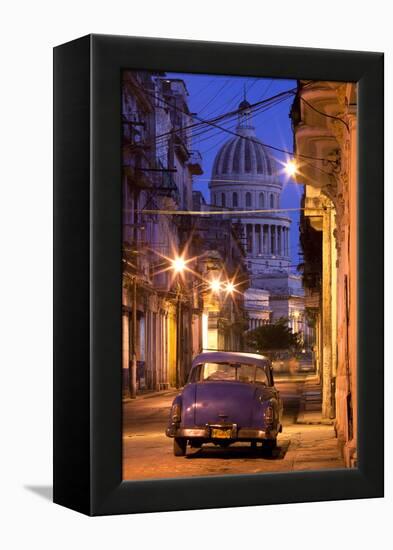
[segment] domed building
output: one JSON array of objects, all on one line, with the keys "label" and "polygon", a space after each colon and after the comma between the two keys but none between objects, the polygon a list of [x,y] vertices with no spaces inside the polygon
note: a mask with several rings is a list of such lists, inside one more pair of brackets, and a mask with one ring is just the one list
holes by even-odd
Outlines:
[{"label": "domed building", "polygon": [[245,296],[245,306],[250,320],[249,327],[251,329],[270,321],[274,321],[281,317],[292,319],[295,310],[297,320],[303,315],[304,307],[303,291],[300,277],[288,273],[291,262],[290,253],[290,233],[291,219],[278,212],[282,187],[277,163],[257,137],[252,122],[252,113],[250,104],[244,99],[239,106],[238,124],[235,131],[236,135],[224,143],[215,157],[210,184],[211,202],[213,206],[231,210],[241,210],[241,216],[232,218],[234,223],[241,223],[251,286]]}]

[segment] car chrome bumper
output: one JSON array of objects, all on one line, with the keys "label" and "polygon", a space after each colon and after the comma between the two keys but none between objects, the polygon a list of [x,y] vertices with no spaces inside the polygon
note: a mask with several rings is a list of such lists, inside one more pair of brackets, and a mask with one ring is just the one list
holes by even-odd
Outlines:
[{"label": "car chrome bumper", "polygon": [[[228,429],[228,425],[209,425],[204,427],[182,428],[175,425],[171,425],[166,430],[166,435],[169,437],[184,438],[190,439],[195,438],[207,440],[211,440],[211,430],[214,428],[224,428]],[[233,441],[242,441],[271,439],[277,436],[277,431],[264,430],[253,428],[237,428],[235,424],[231,429],[232,433],[230,439]]]}]

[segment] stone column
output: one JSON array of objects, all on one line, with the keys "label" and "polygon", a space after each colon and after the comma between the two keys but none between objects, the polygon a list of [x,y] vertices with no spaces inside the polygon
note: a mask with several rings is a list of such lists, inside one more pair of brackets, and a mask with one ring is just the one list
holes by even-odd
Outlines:
[{"label": "stone column", "polygon": [[290,234],[289,229],[288,227],[286,231],[287,239],[287,254],[289,257],[290,253]]},{"label": "stone column", "polygon": [[259,241],[261,244],[261,254],[263,254],[263,223],[261,223],[259,227],[260,227]]},{"label": "stone column", "polygon": [[255,256],[257,252],[256,241],[256,236],[255,225],[253,222],[252,227],[252,255]]},{"label": "stone column", "polygon": [[267,250],[267,254],[271,254],[271,226],[272,225],[268,224],[267,229],[267,241],[268,245]]},{"label": "stone column", "polygon": [[285,256],[285,230],[284,226],[281,226],[279,227],[280,231],[280,239],[279,243],[280,247],[279,249],[279,253],[281,256]]},{"label": "stone column", "polygon": [[332,323],[332,250],[332,237],[331,216],[329,208],[323,215],[322,252],[322,414],[323,418],[330,419],[332,415],[332,390],[331,386],[332,372],[332,333],[331,329]]},{"label": "stone column", "polygon": [[275,255],[276,255],[277,251],[277,237],[276,230],[277,226],[276,225],[272,225],[272,254]]}]

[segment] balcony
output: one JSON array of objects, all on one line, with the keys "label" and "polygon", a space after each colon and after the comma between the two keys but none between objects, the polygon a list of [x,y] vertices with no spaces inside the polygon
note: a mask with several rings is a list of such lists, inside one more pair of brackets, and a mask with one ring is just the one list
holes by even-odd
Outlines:
[{"label": "balcony", "polygon": [[191,155],[189,160],[188,161],[188,166],[191,173],[191,174],[196,175],[201,175],[203,174],[202,161],[202,157],[199,151],[195,150],[191,151]]},{"label": "balcony", "polygon": [[181,202],[180,201],[180,197],[177,185],[174,178],[173,173],[170,168],[165,168],[161,161],[156,160],[154,164],[154,168],[151,169],[153,174],[154,190],[156,191],[157,195],[164,196],[171,198],[177,203]]}]

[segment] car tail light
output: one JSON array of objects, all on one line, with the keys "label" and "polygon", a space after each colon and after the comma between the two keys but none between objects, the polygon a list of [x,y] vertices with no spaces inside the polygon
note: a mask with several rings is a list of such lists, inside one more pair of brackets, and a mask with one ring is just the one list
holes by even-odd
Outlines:
[{"label": "car tail light", "polygon": [[181,408],[179,403],[177,403],[172,406],[171,415],[171,420],[174,422],[179,422],[181,419]]},{"label": "car tail light", "polygon": [[273,424],[274,418],[274,410],[272,406],[270,405],[268,405],[265,410],[264,413],[264,419],[267,424]]}]

